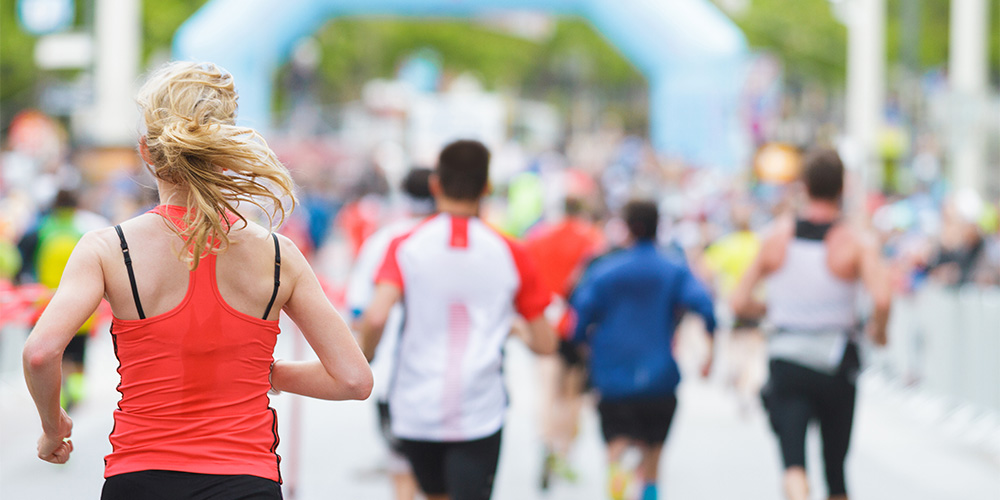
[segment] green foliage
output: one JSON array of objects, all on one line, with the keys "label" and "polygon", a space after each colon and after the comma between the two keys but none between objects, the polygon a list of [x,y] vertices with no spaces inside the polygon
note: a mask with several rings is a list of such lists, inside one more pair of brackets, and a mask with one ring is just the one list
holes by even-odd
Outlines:
[{"label": "green foliage", "polygon": [[766,50],[775,54],[784,62],[787,79],[791,82],[817,82],[832,86],[843,85],[846,72],[847,32],[845,26],[834,17],[828,0],[753,0],[750,8],[733,19],[744,32],[752,48]]},{"label": "green foliage", "polygon": [[[887,0],[887,52],[889,61],[918,65],[913,70],[924,70],[939,67],[947,63],[949,40],[949,23],[950,0]],[[908,26],[906,9],[916,9],[915,26]],[[914,61],[906,61],[908,52],[916,56]],[[908,45],[915,40],[916,46]]]},{"label": "green foliage", "polygon": [[558,72],[568,61],[576,59],[584,71],[579,76],[587,83],[602,88],[643,86],[645,82],[641,74],[610,44],[585,21],[577,19],[563,19],[558,22],[555,33],[540,49],[539,65],[527,77],[528,81]]},{"label": "green foliage", "polygon": [[[75,76],[76,71],[41,71],[34,64],[34,49],[37,38],[21,29],[17,19],[17,0],[0,0],[0,46],[3,50],[0,56],[0,99],[2,114],[0,121],[5,126],[18,110],[35,105],[36,92],[43,81],[50,78],[57,79]],[[180,25],[208,0],[142,0],[143,62],[147,61],[150,55],[158,51],[169,51],[174,33]],[[92,25],[92,12],[87,9],[93,8],[93,1],[76,0],[75,29],[88,31]]]},{"label": "green foliage", "polygon": [[12,110],[20,107],[13,102],[30,102],[38,76],[34,63],[34,55],[35,37],[23,31],[18,23],[16,11],[17,0],[0,0],[0,46],[2,50],[0,54],[0,102],[4,103],[2,123],[7,123],[12,116],[7,116],[8,109]]},{"label": "green foliage", "polygon": [[[772,52],[784,61],[787,75],[792,82],[809,81],[823,84],[829,87],[843,86],[846,67],[847,28],[833,16],[829,0],[752,0],[750,9],[733,19],[746,34],[751,47]],[[887,0],[886,27],[887,58],[890,65],[903,61],[908,50],[915,54],[916,71],[925,71],[947,65],[949,45],[949,24],[951,0]],[[1000,0],[989,0],[989,50],[990,72],[995,83],[1000,79]],[[917,27],[906,26],[905,12],[907,8],[917,8]],[[906,47],[906,31],[915,29],[909,39],[914,40],[916,47]]]},{"label": "green foliage", "polygon": [[401,61],[419,49],[428,48],[439,54],[446,76],[470,71],[491,88],[527,85],[534,86],[559,81],[570,65],[568,59],[583,59],[576,66],[584,69],[576,77],[585,83],[600,86],[631,85],[643,81],[633,67],[626,61],[585,23],[578,20],[560,20],[550,40],[538,43],[479,24],[461,21],[348,18],[330,22],[315,35],[324,50],[320,66],[324,97],[340,100],[357,96],[363,83],[376,77],[391,77]]},{"label": "green foliage", "polygon": [[989,70],[993,85],[1000,86],[1000,0],[990,0],[988,3],[988,16],[990,20],[988,30]]},{"label": "green foliage", "polygon": [[146,62],[151,55],[160,51],[170,51],[175,30],[209,0],[172,0],[168,1],[156,0],[142,0],[142,30],[143,36],[142,59]]},{"label": "green foliage", "polygon": [[339,100],[358,94],[363,83],[373,78],[392,76],[399,62],[420,48],[430,48],[439,54],[446,71],[471,71],[489,85],[504,85],[513,83],[512,79],[523,73],[531,62],[532,43],[522,39],[506,35],[468,23],[436,20],[416,22],[367,18],[339,19],[327,24],[316,36],[322,47],[323,52],[320,71],[326,84],[326,96]]},{"label": "green foliage", "polygon": [[[537,43],[481,24],[464,21],[363,17],[339,19],[330,23],[315,34],[322,47],[320,99],[328,102],[349,100],[357,97],[363,84],[371,78],[392,76],[401,60],[422,48],[429,48],[439,54],[447,77],[470,71],[490,88],[525,87],[538,97],[556,96],[566,98],[565,88],[582,87],[614,95],[641,89],[645,82],[637,71],[584,21],[577,19],[559,20],[551,37]],[[33,104],[34,92],[45,75],[34,66],[33,57],[35,37],[21,31],[15,18],[16,0],[0,0],[0,43],[4,49],[0,64],[3,76],[0,98],[7,109],[15,96],[27,105]],[[176,29],[209,0],[142,0],[143,66],[154,54],[169,52]],[[93,14],[85,10],[92,3],[77,0],[77,23],[89,23]]]},{"label": "green foliage", "polygon": [[[645,87],[641,74],[582,19],[560,18],[550,38],[536,42],[505,33],[485,25],[463,21],[363,17],[339,19],[329,23],[315,35],[322,47],[320,98],[326,101],[343,101],[357,97],[364,82],[377,77],[391,77],[400,61],[421,48],[430,48],[439,54],[447,76],[470,71],[491,88],[519,87],[528,95],[566,101],[570,90],[584,87],[620,104]],[[753,0],[750,7],[734,20],[743,29],[752,48],[773,52],[783,60],[790,83],[814,82],[833,88],[843,86],[846,63],[846,29],[833,15],[828,0]],[[0,97],[4,115],[0,123],[6,123],[12,111],[32,104],[40,81],[48,76],[34,67],[34,37],[20,30],[16,16],[16,0],[0,0]],[[899,60],[903,53],[903,2],[918,2],[920,12],[916,56],[919,71],[942,66],[947,62],[950,0],[887,0],[887,52],[891,63]],[[169,51],[176,29],[208,0],[142,0],[143,62],[158,52]],[[990,0],[990,70],[994,82],[1000,81],[1000,0]],[[77,25],[90,23],[92,14],[85,11],[92,2],[77,0]]]},{"label": "green foliage", "polygon": [[[951,0],[887,0],[887,41],[888,57],[891,62],[915,63],[914,71],[925,71],[936,68],[943,68],[947,65],[950,42],[950,18]],[[987,48],[990,74],[994,84],[1000,82],[1000,0],[987,0],[988,33]],[[907,8],[916,8],[914,26],[907,26],[906,12]],[[907,61],[906,52],[915,52],[915,61]],[[907,47],[908,41],[915,41],[915,47]]]}]

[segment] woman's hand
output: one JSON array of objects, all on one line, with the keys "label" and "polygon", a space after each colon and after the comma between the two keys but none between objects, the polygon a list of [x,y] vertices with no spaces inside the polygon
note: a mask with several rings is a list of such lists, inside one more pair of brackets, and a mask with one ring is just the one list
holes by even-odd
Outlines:
[{"label": "woman's hand", "polygon": [[68,461],[70,454],[73,450],[73,445],[70,439],[73,424],[71,419],[63,409],[60,409],[60,421],[57,429],[55,433],[45,433],[39,438],[37,448],[39,458],[48,462],[58,464],[62,464]]}]

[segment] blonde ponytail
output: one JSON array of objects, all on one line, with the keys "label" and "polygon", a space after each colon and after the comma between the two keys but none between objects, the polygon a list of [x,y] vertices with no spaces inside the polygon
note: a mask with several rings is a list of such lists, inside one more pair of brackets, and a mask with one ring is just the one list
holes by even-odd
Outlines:
[{"label": "blonde ponytail", "polygon": [[[185,240],[182,256],[193,270],[205,255],[221,251],[228,247],[229,213],[235,214],[246,226],[247,220],[238,207],[244,202],[257,206],[266,214],[273,230],[294,208],[293,182],[288,172],[261,136],[254,129],[236,126],[237,97],[232,76],[226,71],[211,63],[171,62],[154,72],[139,92],[138,100],[146,127],[145,135],[153,173],[158,179],[189,188],[186,203],[189,208],[182,227],[173,229]],[[286,210],[284,198],[290,205]]]}]

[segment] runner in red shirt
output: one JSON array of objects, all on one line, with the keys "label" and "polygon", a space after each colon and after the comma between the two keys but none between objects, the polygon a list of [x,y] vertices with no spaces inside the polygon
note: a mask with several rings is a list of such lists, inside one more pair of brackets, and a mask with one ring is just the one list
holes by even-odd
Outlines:
[{"label": "runner in red shirt", "polygon": [[560,337],[560,343],[557,355],[540,358],[540,370],[543,381],[541,400],[542,410],[542,432],[545,448],[540,486],[543,490],[548,489],[553,473],[571,481],[577,477],[567,461],[570,448],[576,436],[586,382],[585,363],[574,346],[567,341],[571,334],[570,310],[566,305],[568,298],[587,263],[594,257],[603,252],[605,244],[602,232],[585,218],[584,205],[580,199],[571,197],[565,200],[564,218],[557,223],[542,227],[529,234],[525,243],[526,248],[538,264],[543,283],[554,296],[550,319]]}]

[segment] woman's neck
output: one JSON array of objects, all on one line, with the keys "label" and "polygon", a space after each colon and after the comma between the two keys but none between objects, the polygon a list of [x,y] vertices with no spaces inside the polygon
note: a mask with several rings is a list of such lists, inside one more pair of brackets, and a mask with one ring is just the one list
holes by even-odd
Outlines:
[{"label": "woman's neck", "polygon": [[160,205],[165,205],[188,206],[188,197],[189,191],[187,187],[157,179],[157,186]]}]

